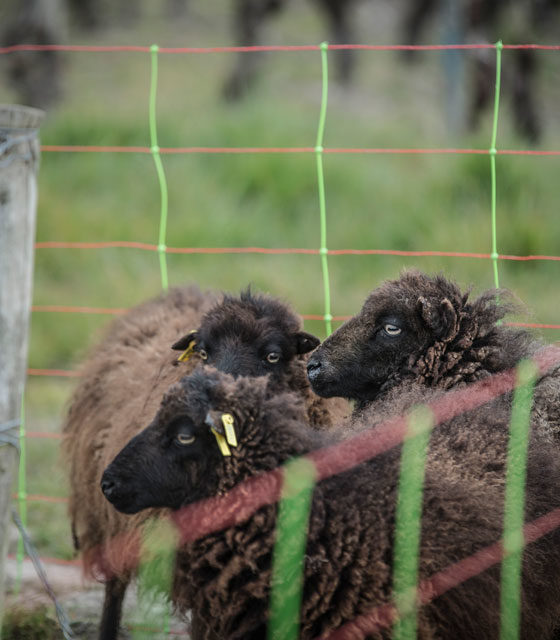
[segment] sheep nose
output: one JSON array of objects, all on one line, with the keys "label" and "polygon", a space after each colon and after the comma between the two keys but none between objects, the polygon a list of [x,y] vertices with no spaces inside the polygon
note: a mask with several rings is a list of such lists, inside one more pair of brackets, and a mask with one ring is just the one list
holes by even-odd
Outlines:
[{"label": "sheep nose", "polygon": [[315,357],[311,357],[307,364],[307,373],[309,380],[313,380],[318,377],[321,371],[321,362]]},{"label": "sheep nose", "polygon": [[115,482],[108,478],[103,477],[101,481],[101,489],[106,498],[109,500],[115,491],[116,487]]}]

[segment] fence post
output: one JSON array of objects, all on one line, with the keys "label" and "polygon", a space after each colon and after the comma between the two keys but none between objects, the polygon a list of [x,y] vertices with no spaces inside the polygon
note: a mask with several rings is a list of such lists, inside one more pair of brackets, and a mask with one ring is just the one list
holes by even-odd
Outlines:
[{"label": "fence post", "polygon": [[[27,364],[28,328],[31,301],[37,194],[36,176],[39,162],[38,129],[44,115],[42,111],[17,105],[0,105],[0,602],[4,599],[4,580],[11,506],[11,494],[17,457],[17,436]],[[0,631],[3,611],[0,605]]]}]

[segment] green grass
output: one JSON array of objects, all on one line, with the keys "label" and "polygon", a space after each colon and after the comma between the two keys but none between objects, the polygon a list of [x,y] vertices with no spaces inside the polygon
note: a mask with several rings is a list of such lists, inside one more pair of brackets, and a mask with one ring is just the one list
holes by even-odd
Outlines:
[{"label": "green grass", "polygon": [[[344,155],[324,155],[327,214],[327,242],[329,249],[379,249],[490,252],[490,164],[487,156],[451,155]],[[220,247],[319,248],[319,211],[315,154],[195,154],[162,156],[170,193],[167,244],[171,247]],[[219,98],[223,82],[234,61],[234,54],[159,55],[158,136],[160,146],[314,146],[321,97],[320,52],[266,54],[256,89],[238,105],[227,105]],[[405,66],[395,52],[360,52],[355,84],[345,89],[331,82],[325,134],[325,147],[436,147],[489,148],[492,113],[488,110],[478,133],[460,135],[446,131],[445,96],[440,54],[420,54],[414,66]],[[135,241],[158,244],[160,195],[153,161],[149,154],[45,153],[40,161],[37,241]],[[148,113],[150,62],[149,53],[66,53],[65,100],[49,114],[41,131],[43,144],[130,145],[149,146]],[[161,285],[157,253],[132,249],[72,250],[40,249],[35,256],[34,304],[127,308],[159,292]],[[558,157],[497,157],[499,253],[559,255]],[[319,255],[167,255],[171,285],[196,280],[201,286],[237,292],[249,284],[289,300],[302,315],[323,313],[322,279]],[[494,285],[490,261],[467,258],[372,256],[330,256],[333,315],[355,314],[368,292],[384,278],[397,276],[403,267],[415,266],[430,272],[441,271],[477,292]],[[227,20],[213,3],[193,3],[190,19],[176,24],[164,23],[154,7],[134,32],[117,27],[92,36],[73,34],[72,43],[212,46],[232,43]],[[111,317],[107,316],[35,312],[31,322],[30,368],[73,369]],[[559,324],[556,297],[553,293],[560,263],[499,261],[500,282],[527,303],[531,322]],[[58,431],[73,380],[30,377],[26,397],[28,430]],[[64,506],[32,502],[29,507],[30,529],[42,555],[71,557],[71,542]],[[30,441],[27,471],[30,492],[63,497],[67,491],[55,441]],[[560,149],[560,129],[558,119],[560,54],[544,54],[539,87],[546,135],[542,148]],[[267,43],[316,44],[325,38],[311,5],[285,12],[268,32]],[[498,133],[498,148],[528,148],[513,132],[508,98],[504,95]],[[380,28],[363,36],[363,43],[396,42],[390,33]],[[324,337],[323,323],[306,322],[307,329]],[[0,102],[14,101],[14,96],[0,86]],[[560,331],[545,331],[547,341],[560,338]]]},{"label": "green grass", "polygon": [[56,640],[61,637],[60,629],[57,623],[49,613],[46,607],[40,607],[32,610],[17,609],[7,612],[3,622],[2,631],[4,637],[13,640]]}]

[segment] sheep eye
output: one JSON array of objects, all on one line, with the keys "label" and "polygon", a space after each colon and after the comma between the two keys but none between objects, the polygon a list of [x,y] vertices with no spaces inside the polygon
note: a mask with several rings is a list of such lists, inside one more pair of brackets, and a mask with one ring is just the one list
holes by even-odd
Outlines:
[{"label": "sheep eye", "polygon": [[179,433],[176,437],[176,442],[181,445],[188,445],[192,444],[195,440],[195,436],[181,433]]},{"label": "sheep eye", "polygon": [[271,352],[266,356],[266,360],[270,363],[277,363],[280,359],[280,354],[277,352]]},{"label": "sheep eye", "polygon": [[384,330],[387,335],[391,336],[395,336],[399,335],[402,331],[402,329],[393,324],[389,323],[386,323],[383,327]]},{"label": "sheep eye", "polygon": [[207,350],[201,349],[198,352],[198,353],[201,359],[206,360],[207,360],[208,356],[208,355],[206,351]]}]

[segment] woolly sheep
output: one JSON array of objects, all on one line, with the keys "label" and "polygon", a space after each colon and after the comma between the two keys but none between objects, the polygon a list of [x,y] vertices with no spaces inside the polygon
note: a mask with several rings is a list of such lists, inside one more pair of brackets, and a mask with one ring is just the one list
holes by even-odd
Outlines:
[{"label": "woolly sheep", "polygon": [[[106,336],[93,350],[81,369],[81,379],[72,396],[69,410],[63,426],[63,451],[70,467],[70,488],[69,510],[76,549],[80,549],[86,573],[106,581],[105,600],[99,636],[105,640],[116,637],[124,594],[131,577],[129,573],[114,573],[113,568],[118,559],[107,542],[117,535],[132,535],[154,512],[143,513],[133,518],[125,518],[114,510],[99,491],[99,480],[105,467],[126,442],[138,432],[155,412],[166,389],[191,370],[202,357],[232,373],[272,372],[270,390],[294,390],[306,399],[310,423],[324,426],[330,423],[329,407],[338,418],[337,408],[344,412],[344,405],[313,396],[306,379],[304,354],[318,344],[318,339],[300,330],[301,321],[286,305],[270,297],[244,292],[239,298],[201,291],[195,286],[177,288],[133,309],[115,321]],[[175,349],[194,351],[191,359],[180,363],[171,349],[172,344]]]},{"label": "woolly sheep", "polygon": [[[407,270],[399,279],[385,282],[371,292],[359,313],[333,332],[313,353],[308,361],[308,375],[313,391],[324,397],[341,396],[355,401],[354,416],[358,416],[365,408],[382,400],[389,390],[404,384],[417,383],[434,389],[449,389],[467,384],[513,367],[522,359],[535,356],[544,345],[525,330],[501,324],[502,318],[515,309],[509,292],[492,290],[487,291],[471,302],[468,292],[463,292],[452,282],[440,275],[431,277],[416,270]],[[560,437],[560,387],[559,364],[540,377],[535,392],[535,410],[541,418],[541,429],[552,441]]]},{"label": "woolly sheep", "polygon": [[[318,460],[321,446],[334,444],[337,432],[318,432],[305,424],[303,407],[292,394],[267,395],[265,379],[232,378],[207,367],[187,376],[168,391],[152,423],[126,445],[104,472],[101,485],[106,497],[121,511],[130,515],[153,507],[179,510],[174,518],[187,533],[201,521],[204,525],[217,511],[224,494],[233,489],[234,499],[226,512],[236,514],[251,497],[244,483],[308,452]],[[394,524],[399,468],[399,447],[395,447],[371,460],[318,482],[314,490],[306,545],[300,639],[322,638],[356,618],[391,603]],[[203,638],[227,638],[231,640],[265,640],[266,634],[277,505],[266,504],[244,519],[182,545],[172,598],[181,612],[191,608],[207,625]],[[447,435],[431,440],[425,477],[419,576],[422,581],[501,539],[503,522],[504,474],[491,469],[477,478],[464,479],[460,470],[440,462],[448,459],[448,445],[466,426],[452,419],[446,425]],[[474,640],[499,637],[500,593],[500,569],[497,564],[422,606],[417,617],[419,639]],[[556,530],[524,548],[523,563],[521,636],[526,640],[550,638],[560,611],[560,531]],[[529,521],[560,505],[560,468],[544,441],[532,439],[528,463],[525,517]],[[493,450],[507,433],[507,418],[483,409],[471,411],[468,432],[476,456],[494,458]],[[221,454],[214,432],[223,433],[222,421],[224,414],[232,415],[237,443],[226,457]],[[211,503],[196,515],[187,505],[208,497]],[[389,628],[367,633],[369,638],[390,638]],[[346,637],[357,639],[367,635],[356,626]],[[470,466],[472,454],[457,461],[462,470]],[[427,390],[416,386],[417,401]]]}]

